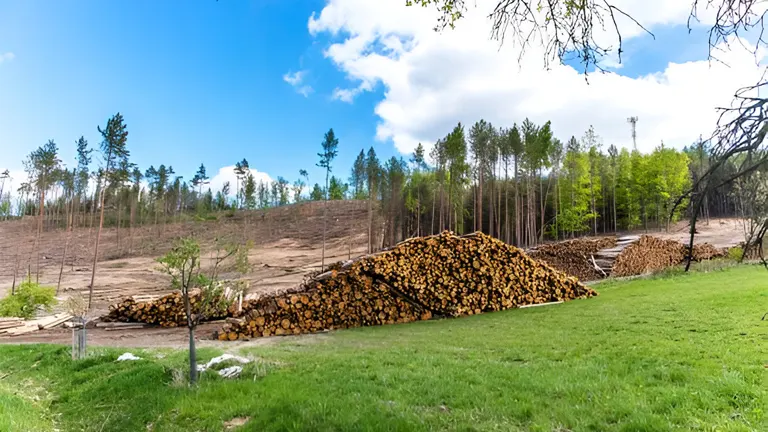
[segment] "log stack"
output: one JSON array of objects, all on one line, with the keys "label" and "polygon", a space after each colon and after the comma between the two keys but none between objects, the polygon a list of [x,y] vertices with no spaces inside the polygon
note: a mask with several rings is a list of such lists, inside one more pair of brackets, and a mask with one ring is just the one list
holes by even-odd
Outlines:
[{"label": "log stack", "polygon": [[686,246],[679,242],[674,240],[665,240],[643,234],[640,239],[626,247],[618,256],[614,265],[612,275],[620,277],[627,276],[638,275],[657,271],[680,264],[686,256]]},{"label": "log stack", "polygon": [[700,244],[695,244],[693,250],[693,254],[692,258],[696,261],[708,260],[712,259],[721,258],[727,256],[727,249],[718,248],[713,245],[709,243],[702,243]]},{"label": "log stack", "polygon": [[[106,322],[134,322],[158,325],[165,327],[186,326],[186,315],[182,293],[177,291],[161,297],[145,296],[135,296],[124,299],[116,304],[110,305],[108,314],[100,319]],[[202,301],[199,292],[192,291],[190,295],[190,302],[193,313],[200,313]],[[209,310],[206,314],[208,319],[221,319],[231,314],[224,308],[219,310]]]},{"label": "log stack", "polygon": [[[592,262],[592,257],[603,249],[615,247],[617,243],[616,237],[600,237],[598,238],[580,238],[554,243],[540,245],[528,253],[531,258],[543,262],[560,271],[577,278],[582,281],[596,280],[606,276],[597,270]],[[610,267],[606,263],[597,263],[603,268]],[[606,269],[610,273],[610,268]]]},{"label": "log stack", "polygon": [[388,324],[428,319],[434,316],[453,317],[512,308],[526,305],[569,300],[594,296],[595,292],[581,284],[577,280],[527,256],[522,250],[480,233],[460,237],[448,231],[436,236],[409,239],[388,250],[345,263],[336,269],[316,276],[295,290],[270,295],[251,302],[243,320],[226,325],[216,336],[220,341],[275,335],[307,333],[340,328]]}]

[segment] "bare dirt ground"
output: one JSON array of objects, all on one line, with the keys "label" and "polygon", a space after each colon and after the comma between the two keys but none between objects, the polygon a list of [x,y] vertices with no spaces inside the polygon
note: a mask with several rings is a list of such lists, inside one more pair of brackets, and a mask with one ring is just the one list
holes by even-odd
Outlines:
[{"label": "bare dirt ground", "polygon": [[[293,287],[299,284],[307,273],[320,269],[322,257],[322,208],[321,203],[306,203],[242,215],[223,222],[193,222],[136,228],[131,245],[127,238],[129,230],[123,228],[119,245],[116,229],[111,228],[104,231],[93,296],[93,309],[89,316],[94,318],[107,313],[109,305],[123,298],[135,295],[162,295],[172,291],[168,276],[161,272],[155,260],[171,247],[175,238],[194,233],[203,245],[203,260],[212,253],[214,239],[225,237],[254,243],[248,254],[252,270],[241,278],[250,282],[249,297]],[[95,231],[84,227],[73,230],[66,258],[63,251],[67,236],[62,230],[45,232],[40,241],[40,284],[57,286],[61,270],[61,286],[58,297],[60,302],[73,295],[88,296],[91,276],[93,254],[91,244],[95,238]],[[367,216],[365,202],[333,202],[328,209],[329,220],[325,256],[325,265],[366,253],[367,244]],[[37,254],[34,250],[35,221],[0,222],[0,296],[11,290],[15,273],[17,285],[30,270],[33,280],[37,277]],[[93,345],[154,347],[184,347],[188,341],[185,328],[146,328],[133,330],[107,331],[100,329],[89,329],[89,343]],[[58,328],[17,337],[0,337],[0,343],[71,343],[71,330]],[[198,336],[202,341],[209,338],[222,324],[206,324],[199,329]],[[220,344],[211,340],[201,344]],[[255,341],[249,343],[260,344],[269,342]]]},{"label": "bare dirt ground", "polygon": [[[698,221],[696,227],[697,232],[694,239],[696,244],[705,243],[709,243],[719,248],[735,246],[744,241],[743,225],[740,219],[732,218],[715,218],[708,221],[702,220]],[[672,225],[668,231],[649,231],[648,234],[654,236],[662,238],[676,240],[688,245],[690,234],[690,225],[687,220],[678,222]],[[644,234],[646,231],[637,231],[636,234]]]},{"label": "bare dirt ground", "polygon": [[[98,346],[128,348],[186,348],[188,344],[188,332],[186,328],[170,328],[154,327],[142,329],[108,331],[98,328],[88,329],[87,337],[89,346]],[[283,336],[277,336],[266,338],[258,338],[246,341],[218,341],[210,337],[213,332],[221,328],[222,323],[204,323],[199,326],[196,332],[196,348],[208,347],[219,348],[227,351],[252,346],[266,346],[282,342],[289,338],[294,343],[303,344],[321,341],[327,337],[327,333]],[[72,330],[63,328],[57,328],[15,337],[0,337],[0,343],[21,344],[49,343],[58,344],[70,344],[72,340]]]}]

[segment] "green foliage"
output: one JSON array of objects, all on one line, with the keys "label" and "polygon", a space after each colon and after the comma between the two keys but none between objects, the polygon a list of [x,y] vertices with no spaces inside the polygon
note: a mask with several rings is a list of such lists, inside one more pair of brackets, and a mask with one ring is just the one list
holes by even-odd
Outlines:
[{"label": "green foliage", "polygon": [[735,247],[731,247],[728,251],[728,258],[735,261],[741,261],[743,257],[743,248],[737,246]]},{"label": "green foliage", "polygon": [[330,180],[329,187],[329,200],[343,200],[347,196],[349,185],[341,182],[342,181],[333,175]]},{"label": "green foliage", "polygon": [[[763,343],[764,323],[758,319],[765,311],[765,270],[756,266],[741,266],[722,271],[599,284],[600,296],[553,306],[489,313],[462,318],[336,331],[322,336],[321,343],[306,343],[294,338],[273,338],[239,353],[260,359],[255,365],[247,366],[242,379],[226,380],[205,372],[197,389],[174,385],[174,374],[186,371],[183,351],[130,350],[144,361],[114,362],[126,349],[99,349],[83,362],[69,362],[69,348],[52,345],[0,345],[0,419],[0,429],[12,419],[23,422],[16,430],[53,430],[72,431],[148,431],[167,431],[224,431],[223,423],[235,417],[251,418],[241,431],[324,431],[392,431],[481,430],[504,431],[653,431],[698,430],[749,431],[768,430]],[[216,349],[200,350],[200,364],[221,353]]]},{"label": "green foliage", "polygon": [[163,271],[171,277],[171,284],[174,289],[180,290],[185,299],[195,290],[199,297],[192,317],[188,317],[188,325],[194,327],[202,320],[219,313],[230,305],[232,299],[223,295],[225,286],[219,279],[219,273],[220,265],[225,261],[232,258],[234,262],[234,270],[242,274],[249,270],[248,252],[252,245],[251,241],[245,245],[229,242],[219,241],[216,246],[216,251],[212,255],[214,261],[212,268],[201,269],[201,253],[199,243],[193,238],[188,237],[178,240],[172,249],[165,255],[156,260],[161,264]]},{"label": "green foliage", "polygon": [[250,209],[256,208],[256,192],[257,188],[255,180],[253,174],[249,171],[245,177],[245,181],[243,187],[243,200],[245,208]]},{"label": "green foliage", "polygon": [[325,195],[322,188],[321,188],[319,184],[315,183],[313,188],[311,192],[310,193],[310,200],[315,201],[321,201],[324,199],[324,195]]},{"label": "green foliage", "polygon": [[17,288],[14,294],[9,294],[0,301],[0,316],[9,317],[21,317],[27,319],[33,318],[38,310],[42,308],[47,311],[51,311],[53,307],[57,302],[55,295],[55,288],[51,287],[44,287],[30,281],[23,281]]}]

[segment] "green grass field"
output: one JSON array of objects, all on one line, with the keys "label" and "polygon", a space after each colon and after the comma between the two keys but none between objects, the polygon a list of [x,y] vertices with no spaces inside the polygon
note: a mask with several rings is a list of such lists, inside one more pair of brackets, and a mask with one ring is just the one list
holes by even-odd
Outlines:
[{"label": "green grass field", "polygon": [[[67,346],[0,346],[0,431],[220,431],[232,417],[250,418],[238,431],[418,431],[422,430],[485,431],[663,431],[667,430],[736,431],[768,431],[768,321],[759,320],[768,309],[768,272],[761,267],[748,266],[719,271],[596,285],[600,297],[552,306],[401,325],[340,331],[310,341],[285,338],[281,344],[245,350],[244,354],[259,359],[240,380],[228,381],[206,374],[197,390],[180,385],[178,375],[184,373],[184,351],[132,351],[148,360],[117,363],[113,360],[125,350],[92,350],[92,358],[76,363],[69,361]],[[212,350],[201,350],[202,361],[219,353]]]}]

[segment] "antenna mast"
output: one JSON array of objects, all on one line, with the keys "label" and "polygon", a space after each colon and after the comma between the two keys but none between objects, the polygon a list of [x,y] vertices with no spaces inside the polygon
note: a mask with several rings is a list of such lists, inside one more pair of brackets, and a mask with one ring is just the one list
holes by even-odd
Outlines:
[{"label": "antenna mast", "polygon": [[635,116],[634,116],[627,118],[627,122],[631,124],[631,133],[633,141],[633,149],[637,151],[636,136],[636,126],[639,119]]}]

